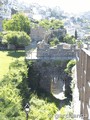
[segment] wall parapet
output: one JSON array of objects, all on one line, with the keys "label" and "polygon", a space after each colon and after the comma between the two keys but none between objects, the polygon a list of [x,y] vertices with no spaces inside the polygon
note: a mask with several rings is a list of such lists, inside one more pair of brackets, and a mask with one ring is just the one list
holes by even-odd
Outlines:
[{"label": "wall parapet", "polygon": [[73,58],[77,57],[76,56],[76,52],[77,50],[76,49],[76,45],[64,44],[66,43],[62,44],[59,44],[55,47],[51,47],[47,44],[43,45],[44,44],[39,44],[37,48],[37,57],[44,57],[42,58],[47,57],[65,57],[70,58],[68,57]]}]

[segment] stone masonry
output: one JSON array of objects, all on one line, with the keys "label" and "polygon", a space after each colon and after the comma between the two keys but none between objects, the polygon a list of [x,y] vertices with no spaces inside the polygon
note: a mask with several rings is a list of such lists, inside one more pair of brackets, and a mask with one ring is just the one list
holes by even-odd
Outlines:
[{"label": "stone masonry", "polygon": [[42,41],[44,38],[44,34],[45,36],[46,31],[43,27],[39,26],[38,26],[34,28],[31,28],[30,32],[30,36],[32,40],[32,41],[39,42],[37,41]]},{"label": "stone masonry", "polygon": [[85,49],[81,49],[79,55],[78,59],[77,60],[77,85],[79,92],[79,99],[81,104],[80,105],[80,114],[83,115],[83,120],[90,120],[90,50]]},{"label": "stone masonry", "polygon": [[49,44],[45,43],[44,40],[42,42],[38,43],[37,48],[37,58],[43,58],[41,59],[48,58],[46,59],[51,58],[55,59],[53,58],[57,59],[59,58],[60,59],[72,59],[76,57],[76,51],[78,51],[78,49],[76,49],[76,45],[72,45],[64,43],[60,44],[59,44],[55,47],[50,47]]}]

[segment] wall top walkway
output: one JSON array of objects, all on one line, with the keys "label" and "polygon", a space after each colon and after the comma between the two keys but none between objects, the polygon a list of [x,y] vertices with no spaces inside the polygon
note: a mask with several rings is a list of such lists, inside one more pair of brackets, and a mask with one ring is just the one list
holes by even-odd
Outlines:
[{"label": "wall top walkway", "polygon": [[[42,41],[42,42],[39,43],[41,44],[37,44],[37,47],[33,49],[27,50],[26,48],[26,59],[31,60],[41,59],[44,60],[63,60],[76,59],[76,53],[78,50],[76,47],[76,45],[72,45],[63,43],[64,44],[58,44],[58,45],[54,47],[50,47],[49,44],[47,44]],[[31,46],[30,47],[31,49]]]}]

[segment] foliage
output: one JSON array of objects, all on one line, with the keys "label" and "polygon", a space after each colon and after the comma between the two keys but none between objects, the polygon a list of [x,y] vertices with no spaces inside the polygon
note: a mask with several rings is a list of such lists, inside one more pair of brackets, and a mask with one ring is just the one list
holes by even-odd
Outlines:
[{"label": "foliage", "polygon": [[23,61],[19,61],[17,60],[10,64],[9,71],[4,77],[2,81],[0,81],[0,115],[1,115],[0,119],[2,120],[6,119],[7,120],[24,120],[26,116],[25,117],[25,113],[23,107],[28,100],[30,104],[29,120],[35,119],[40,120],[52,120],[55,113],[56,113],[57,109],[56,105],[52,102],[47,102],[49,101],[42,98],[36,97],[38,96],[34,94],[36,93],[30,94],[32,93],[28,90],[29,88],[27,80],[28,80],[27,77],[28,68],[25,62]]},{"label": "foliage", "polygon": [[63,38],[63,42],[65,42],[71,44],[75,44],[75,37],[73,36],[68,35],[70,34],[65,34],[67,35]]},{"label": "foliage", "polygon": [[63,28],[63,22],[60,20],[49,20],[45,19],[40,21],[39,20],[39,25],[43,27],[48,30],[49,29],[56,29]]},{"label": "foliage", "polygon": [[28,19],[29,18],[24,15],[25,14],[18,13],[16,15],[15,13],[12,17],[12,19],[8,20],[4,20],[3,22],[3,26],[4,30],[18,31],[23,31],[27,33],[28,34],[30,34],[30,20]]},{"label": "foliage", "polygon": [[0,40],[2,40],[3,35],[1,31],[0,34]]},{"label": "foliage", "polygon": [[7,75],[8,70],[9,72],[9,67],[10,63],[15,61],[16,59],[21,60],[23,61],[25,56],[25,51],[20,50],[16,52],[12,51],[0,51],[0,80],[2,80],[2,78],[3,78],[6,73]]},{"label": "foliage", "polygon": [[34,95],[31,99],[30,101],[31,107],[31,109],[29,117],[30,120],[36,120],[34,119],[41,120],[52,120],[55,113],[56,113],[57,109],[54,103],[48,103],[47,100],[45,100],[41,99]]},{"label": "foliage", "polygon": [[8,44],[12,44],[16,46],[25,46],[29,44],[30,42],[30,37],[24,32],[17,31],[19,32],[15,31],[10,31],[5,35],[4,36],[4,37],[2,41],[4,43]]},{"label": "foliage", "polygon": [[2,100],[4,101],[0,102],[0,113],[1,113],[5,114],[3,115],[7,117],[6,118],[10,119],[13,118],[14,118],[14,119],[20,115],[20,110],[21,112],[20,108],[21,110],[21,97],[19,96],[19,92],[15,87],[10,84],[12,83],[9,83],[9,84],[1,86],[0,89],[0,98],[4,99]]},{"label": "foliage", "polygon": [[72,87],[71,89],[72,81],[73,81],[72,78],[72,68],[76,63],[76,61],[74,60],[70,60],[67,64],[65,71],[67,76],[65,82],[66,83],[65,88],[65,96],[70,98],[71,100],[72,98]]},{"label": "foliage", "polygon": [[29,65],[28,75],[29,79],[30,79],[28,83],[29,85],[32,89],[37,90],[39,88],[39,84],[40,78],[38,77],[40,77],[38,72],[35,68],[34,70],[34,63],[35,62],[31,61],[27,63],[29,64],[28,67]]},{"label": "foliage", "polygon": [[74,115],[73,117],[73,111],[71,107],[70,106],[66,106],[62,108],[61,107],[60,113],[59,120],[75,120],[73,119]]},{"label": "foliage", "polygon": [[0,96],[1,100],[0,105],[0,114],[3,114],[4,115],[4,119],[5,118],[8,120],[12,120],[25,119],[25,115],[23,115],[22,106],[22,96],[20,96],[20,89],[18,87],[21,82],[22,84],[23,79],[26,79],[27,75],[27,65],[26,67],[25,62],[16,60],[13,64],[12,62],[9,68],[9,71],[7,75],[5,75],[3,79],[0,83],[1,87],[0,85]]},{"label": "foliage", "polygon": [[80,40],[76,42],[78,43],[77,44],[78,48],[81,48],[83,45],[82,41]]},{"label": "foliage", "polygon": [[51,47],[52,46],[56,46],[55,45],[59,44],[59,42],[58,38],[53,38],[50,42]]},{"label": "foliage", "polygon": [[70,60],[67,65],[67,66],[65,70],[66,73],[71,74],[72,67],[76,64],[76,61],[74,60]]}]

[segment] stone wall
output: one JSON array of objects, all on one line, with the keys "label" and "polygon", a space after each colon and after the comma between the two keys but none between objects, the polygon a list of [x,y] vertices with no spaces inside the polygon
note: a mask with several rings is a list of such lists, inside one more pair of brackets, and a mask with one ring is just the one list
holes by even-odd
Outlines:
[{"label": "stone wall", "polygon": [[[60,92],[64,91],[63,90],[63,86],[65,78],[65,75],[64,70],[66,67],[67,61],[59,61],[61,60],[57,61],[58,60],[53,61],[49,60],[51,61],[47,60],[49,61],[40,60],[36,60],[38,61],[33,62],[33,69],[30,69],[34,71],[32,72],[33,71],[29,71],[29,75],[30,75],[29,77],[31,81],[31,83],[33,86],[34,89],[36,86],[36,89],[39,87],[43,89],[48,92],[51,92],[51,83],[55,83],[54,84],[58,81],[61,81],[59,82],[60,84],[59,83]],[[37,79],[36,77],[37,75]],[[34,81],[34,85],[33,83]]]},{"label": "stone wall", "polygon": [[59,57],[63,58],[64,58],[64,57],[68,59],[69,57],[71,59],[72,57],[72,59],[76,57],[76,46],[74,45],[66,44],[62,43],[64,44],[59,44],[55,47],[50,47],[49,44],[47,44],[43,43],[43,40],[42,43],[39,44],[38,43],[37,50],[37,57],[40,58],[46,58],[44,57],[49,58],[51,57],[56,58],[56,57],[59,58],[57,57],[61,58]]},{"label": "stone wall", "polygon": [[30,35],[30,36],[32,40],[33,41],[37,41],[35,42],[42,41],[44,38],[44,34],[45,36],[46,31],[43,27],[39,26],[38,26],[34,28],[31,28]]},{"label": "stone wall", "polygon": [[89,120],[90,118],[90,51],[85,49],[81,49],[79,53],[79,55],[77,61],[77,84],[79,92],[79,99],[81,103],[80,106],[80,115],[81,113],[84,117],[84,119],[82,120]]}]

